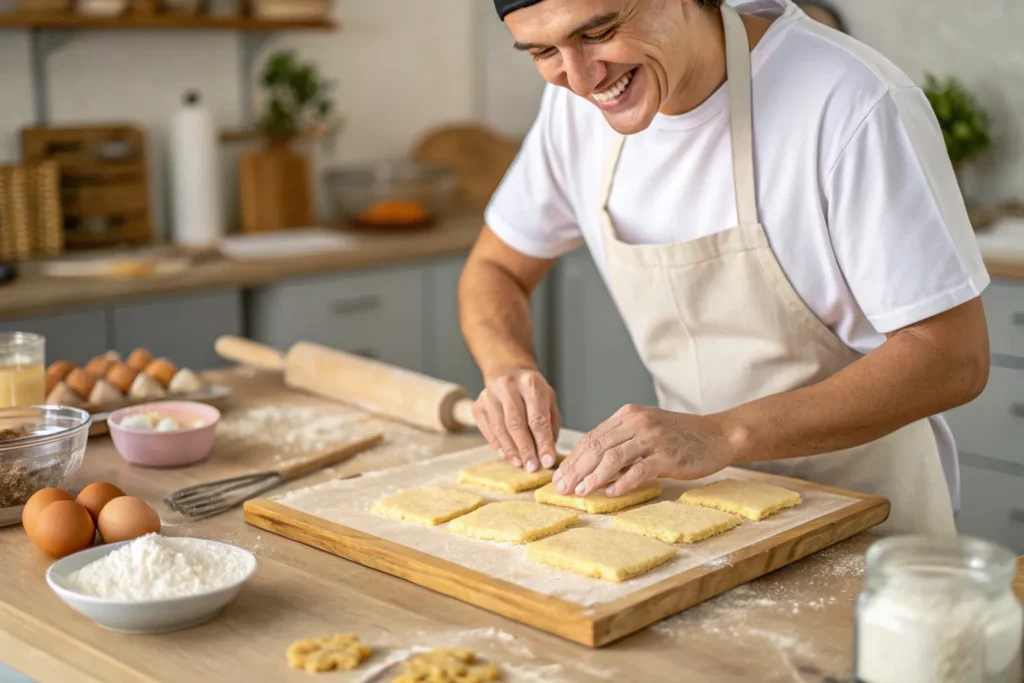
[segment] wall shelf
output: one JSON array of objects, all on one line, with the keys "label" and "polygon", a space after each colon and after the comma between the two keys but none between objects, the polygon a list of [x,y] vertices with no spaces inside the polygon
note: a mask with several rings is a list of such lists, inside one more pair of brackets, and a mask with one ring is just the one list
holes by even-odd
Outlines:
[{"label": "wall shelf", "polygon": [[267,21],[252,17],[222,17],[203,15],[155,14],[151,15],[127,14],[111,17],[97,17],[68,13],[17,13],[0,14],[0,29],[49,29],[82,30],[98,29],[105,30],[117,29],[132,30],[153,29],[272,31],[295,30],[332,30],[337,26],[331,20],[298,21]]}]

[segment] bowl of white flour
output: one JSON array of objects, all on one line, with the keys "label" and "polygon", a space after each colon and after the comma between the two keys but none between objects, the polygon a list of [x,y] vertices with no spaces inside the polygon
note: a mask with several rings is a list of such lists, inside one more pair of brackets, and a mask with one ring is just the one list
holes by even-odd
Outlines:
[{"label": "bowl of white flour", "polygon": [[145,634],[168,632],[198,625],[215,617],[233,600],[257,568],[256,558],[252,553],[232,545],[203,539],[169,537],[156,534],[149,534],[134,540],[95,547],[73,554],[51,565],[46,574],[48,584],[68,606],[106,628],[123,632]]}]

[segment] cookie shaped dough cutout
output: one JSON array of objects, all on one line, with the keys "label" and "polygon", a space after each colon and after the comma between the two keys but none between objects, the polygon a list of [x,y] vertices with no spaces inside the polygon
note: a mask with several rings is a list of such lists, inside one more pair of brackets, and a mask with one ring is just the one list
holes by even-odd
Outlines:
[{"label": "cookie shaped dough cutout", "polygon": [[373,505],[372,512],[376,515],[415,523],[427,526],[435,526],[470,512],[483,504],[485,499],[471,493],[454,489],[434,487],[424,487],[408,490],[380,499]]},{"label": "cookie shaped dough cutout", "polygon": [[741,523],[741,519],[733,514],[710,508],[682,504],[671,501],[664,501],[620,513],[614,518],[613,526],[617,529],[627,532],[656,538],[667,543],[694,543],[732,529]]},{"label": "cookie shaped dough cutout", "polygon": [[584,497],[573,495],[561,494],[557,492],[555,483],[551,483],[535,491],[535,500],[540,503],[581,510],[585,512],[599,514],[619,511],[650,500],[661,494],[661,486],[656,482],[652,482],[622,496],[610,497],[602,491],[598,491]]},{"label": "cookie shaped dough cutout", "polygon": [[687,491],[679,499],[680,503],[695,505],[712,508],[740,515],[752,521],[760,521],[781,510],[797,506],[801,503],[801,497],[798,493],[775,485],[739,479],[724,479],[705,486]]},{"label": "cookie shaped dough cutout", "polygon": [[563,510],[526,501],[505,501],[490,503],[452,521],[448,529],[454,533],[484,540],[520,544],[546,537],[564,530],[577,520],[578,514],[569,510]]},{"label": "cookie shaped dough cutout", "polygon": [[506,493],[515,493],[532,490],[551,482],[554,471],[547,469],[542,469],[532,473],[516,467],[504,460],[493,460],[469,467],[460,471],[458,477],[458,483],[487,488]]},{"label": "cookie shaped dough cutout", "polygon": [[462,649],[453,648],[433,650],[416,656],[406,661],[403,666],[403,673],[392,682],[394,683],[484,683],[501,680],[501,672],[495,664],[479,662],[475,653]]},{"label": "cookie shaped dough cutout", "polygon": [[675,548],[657,540],[618,531],[588,528],[576,528],[526,545],[526,553],[529,560],[587,576],[614,582],[619,582],[644,574],[672,558],[677,552]]},{"label": "cookie shaped dough cutout", "polygon": [[354,669],[371,654],[371,648],[361,643],[354,634],[337,634],[332,636],[314,638],[293,643],[288,649],[286,654],[289,666],[294,669],[299,669],[314,673],[332,671],[337,669],[348,670]]}]

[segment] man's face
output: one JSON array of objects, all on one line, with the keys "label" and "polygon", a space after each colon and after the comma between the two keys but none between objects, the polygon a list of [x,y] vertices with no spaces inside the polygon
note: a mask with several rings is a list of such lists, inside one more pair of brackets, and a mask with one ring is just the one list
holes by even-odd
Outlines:
[{"label": "man's face", "polygon": [[611,126],[620,134],[632,134],[647,128],[659,110],[665,107],[688,77],[688,66],[692,65],[693,33],[698,27],[695,17],[702,11],[689,0],[545,0],[511,13],[504,19],[519,49],[529,52],[543,77],[552,84],[565,87],[599,107]]}]

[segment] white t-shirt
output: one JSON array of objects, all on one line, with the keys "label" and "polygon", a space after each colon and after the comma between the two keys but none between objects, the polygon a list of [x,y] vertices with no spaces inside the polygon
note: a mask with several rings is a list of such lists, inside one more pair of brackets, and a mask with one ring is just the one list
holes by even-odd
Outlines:
[{"label": "white t-shirt", "polygon": [[[777,19],[752,53],[755,164],[759,214],[776,257],[805,304],[847,345],[864,354],[876,348],[888,333],[976,298],[990,282],[935,117],[923,91],[886,59],[867,46],[811,20],[789,0],[755,0],[735,3],[739,11]],[[613,133],[597,107],[566,89],[548,85],[537,117],[521,150],[486,209],[486,223],[509,247],[540,259],[558,257],[585,243],[603,274],[605,264],[598,220],[599,187]],[[737,225],[732,170],[727,83],[696,109],[678,116],[657,115],[649,128],[626,139],[608,206],[621,240],[630,243],[658,244],[687,241]],[[955,510],[959,508],[959,477],[955,444],[943,419],[932,419]]]}]

